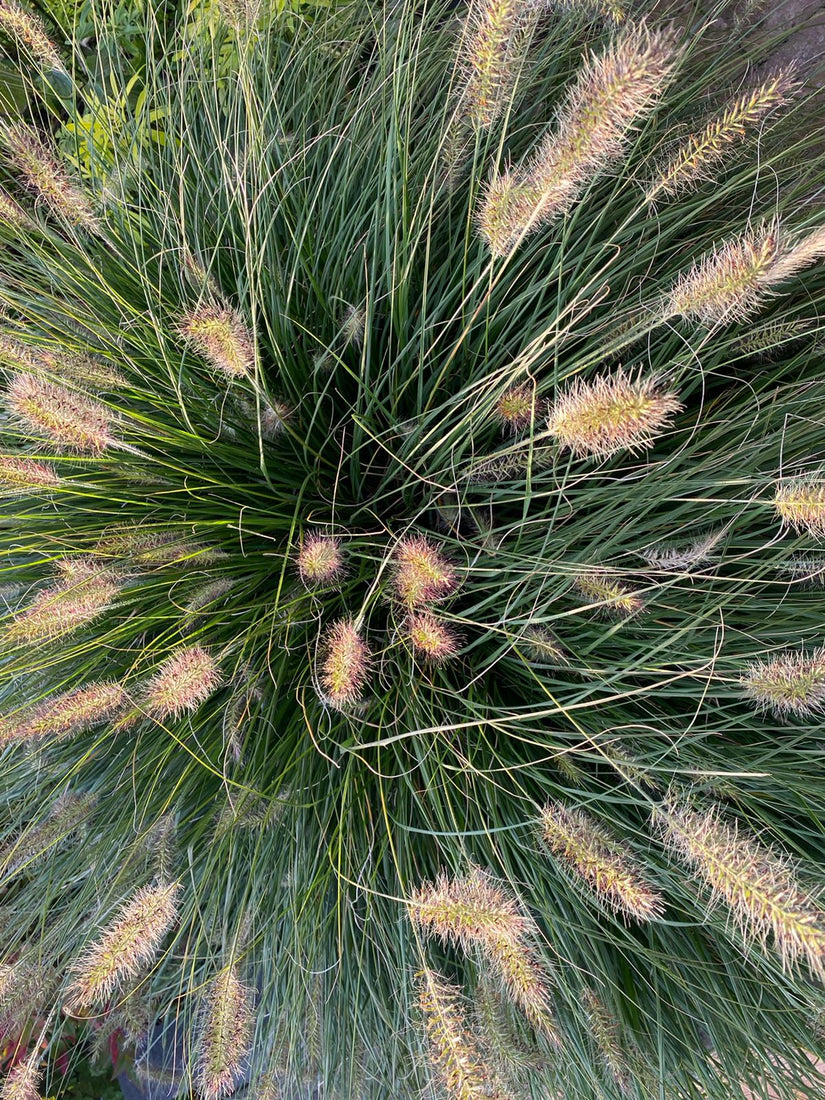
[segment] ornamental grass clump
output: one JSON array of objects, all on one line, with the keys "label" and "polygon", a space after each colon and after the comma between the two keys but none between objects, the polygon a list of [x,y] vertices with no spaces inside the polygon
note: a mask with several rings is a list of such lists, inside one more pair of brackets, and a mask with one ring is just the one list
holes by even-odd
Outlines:
[{"label": "ornamental grass clump", "polygon": [[[0,1023],[29,1011],[49,1024],[34,1061],[0,1078],[0,1090],[65,1096],[59,1056],[66,1035],[133,1046],[139,1075],[173,1051],[180,1097],[491,1100],[728,1100],[732,1095],[825,1096],[822,778],[825,250],[820,114],[796,78],[769,67],[767,34],[743,23],[731,36],[605,3],[335,4],[296,16],[278,5],[221,2],[211,13],[136,11],[142,62],[118,54],[108,7],[88,5],[93,28],[49,25],[74,91],[57,97],[43,70],[55,60],[13,4],[0,2],[4,48],[23,68],[27,117],[5,124],[0,162],[0,611],[2,793],[0,823]],[[87,51],[110,42],[105,89]]]}]

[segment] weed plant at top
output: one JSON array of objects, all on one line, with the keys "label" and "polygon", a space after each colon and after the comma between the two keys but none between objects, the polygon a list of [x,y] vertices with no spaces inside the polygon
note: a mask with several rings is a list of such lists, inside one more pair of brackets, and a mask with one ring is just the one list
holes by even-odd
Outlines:
[{"label": "weed plant at top", "polygon": [[[2,123],[2,601],[3,710],[0,1013],[7,1031],[41,1027],[0,1090],[3,1100],[60,1092],[51,1054],[67,1021],[131,1047],[140,1073],[150,1038],[162,1034],[182,1087],[204,1098],[644,1098],[815,1097],[822,1092],[825,914],[822,904],[825,464],[823,162],[811,104],[795,73],[766,66],[764,34],[752,26],[725,39],[699,15],[553,9],[525,0],[342,6],[300,19],[226,2],[207,31],[145,12],[145,66],[95,84],[84,40],[0,0],[0,27],[28,82],[29,112]],[[111,12],[93,8],[102,36]]]}]

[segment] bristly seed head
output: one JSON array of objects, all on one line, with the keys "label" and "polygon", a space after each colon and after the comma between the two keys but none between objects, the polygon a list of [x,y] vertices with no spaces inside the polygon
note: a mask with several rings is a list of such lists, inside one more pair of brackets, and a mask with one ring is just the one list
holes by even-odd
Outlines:
[{"label": "bristly seed head", "polygon": [[37,705],[17,726],[17,740],[63,740],[107,722],[128,705],[128,696],[122,685],[116,681],[101,681],[57,695]]},{"label": "bristly seed head", "polygon": [[446,623],[427,610],[411,613],[407,620],[407,633],[415,655],[435,664],[440,664],[456,656],[460,644],[456,632]]},{"label": "bristly seed head", "polygon": [[254,373],[255,361],[255,349],[253,337],[239,312],[228,307],[206,304],[197,307],[181,318],[178,331],[212,366],[231,379],[247,377]]},{"label": "bristly seed head", "polygon": [[569,659],[563,647],[552,631],[542,625],[530,625],[525,628],[519,640],[520,645],[531,660],[539,663],[553,665],[565,665],[569,663]]},{"label": "bristly seed head", "polygon": [[26,10],[15,0],[0,0],[0,28],[20,46],[29,52],[44,72],[65,72],[65,68],[55,45],[48,35],[42,20],[35,14]]},{"label": "bristly seed head", "polygon": [[659,379],[631,378],[620,369],[612,374],[600,376],[590,381],[577,380],[555,400],[548,418],[548,430],[556,439],[560,447],[578,455],[606,458],[623,451],[634,453],[650,448],[658,437],[670,426],[673,417],[683,406],[674,394],[664,389]]},{"label": "bristly seed head", "polygon": [[180,888],[179,884],[173,883],[140,888],[121,909],[117,916],[72,966],[73,981],[68,991],[66,1010],[73,1014],[105,1004],[123,979],[136,977],[144,967],[153,962],[162,943],[177,917],[177,898]]},{"label": "bristly seed head", "polygon": [[717,809],[698,810],[684,804],[672,803],[657,811],[656,818],[670,847],[693,866],[712,892],[714,900],[724,901],[746,938],[754,939],[763,946],[770,934],[785,971],[794,968],[801,957],[806,959],[812,974],[821,981],[825,976],[825,914],[811,892],[801,888],[795,877],[791,861],[722,819]]},{"label": "bristly seed head", "polygon": [[783,524],[791,527],[798,532],[804,532],[816,538],[825,538],[825,478],[804,476],[777,482],[774,500],[774,507]]},{"label": "bristly seed head", "polygon": [[462,113],[474,129],[488,129],[504,109],[517,74],[519,55],[519,30],[530,4],[523,0],[473,0],[467,15],[457,60],[458,79],[463,85],[461,92]]},{"label": "bristly seed head", "polygon": [[369,648],[352,622],[348,620],[339,620],[330,626],[324,639],[322,659],[318,673],[318,678],[323,701],[338,709],[345,709],[360,702],[366,684],[371,656]]},{"label": "bristly seed head", "polygon": [[4,124],[2,131],[2,138],[8,152],[9,158],[35,196],[47,207],[52,214],[80,228],[96,230],[98,222],[87,196],[71,182],[65,170],[57,161],[36,130],[24,123]]},{"label": "bristly seed head", "polygon": [[99,454],[116,442],[112,434],[112,415],[105,407],[82,394],[42,378],[20,373],[12,377],[6,395],[6,405],[28,430],[48,438],[61,449],[88,454]]},{"label": "bristly seed head", "polygon": [[762,709],[770,710],[780,717],[794,716],[801,718],[811,717],[825,710],[825,646],[809,652],[802,650],[789,651],[772,660],[754,662],[748,669],[741,681],[746,696]]},{"label": "bristly seed head", "polygon": [[627,1093],[631,1090],[632,1080],[630,1066],[622,1045],[619,1024],[611,1015],[603,1003],[591,989],[585,989],[582,1000],[583,1007],[587,1013],[591,1036],[604,1066],[621,1092]]},{"label": "bristly seed head", "polygon": [[312,532],[303,537],[296,559],[296,564],[300,578],[306,585],[329,585],[339,580],[344,572],[344,561],[340,538],[324,535],[319,532]]},{"label": "bristly seed head", "polygon": [[665,909],[661,893],[648,883],[632,856],[615,837],[583,811],[567,808],[559,802],[547,806],[541,813],[542,835],[551,852],[580,875],[597,897],[615,911],[646,921],[659,918]]},{"label": "bristly seed head", "polygon": [[423,536],[414,536],[400,540],[393,551],[393,584],[396,596],[407,608],[414,608],[443,599],[454,591],[457,582],[455,569],[433,542]]},{"label": "bristly seed head", "polygon": [[41,1074],[38,1065],[39,1050],[35,1050],[29,1057],[20,1061],[10,1069],[0,1086],[0,1100],[42,1100],[39,1090],[39,1082]]},{"label": "bristly seed head", "polygon": [[426,968],[417,975],[417,1004],[422,1015],[428,1042],[429,1057],[434,1076],[451,1100],[505,1100],[505,1096],[495,1084],[490,1070],[481,1057],[475,1039],[467,1029],[465,1013],[459,990],[435,970]]},{"label": "bristly seed head", "polygon": [[606,569],[592,568],[580,573],[574,580],[574,586],[583,598],[589,603],[599,605],[599,610],[605,614],[629,617],[643,610],[644,604],[642,597],[620,579],[618,575]]},{"label": "bristly seed head", "polygon": [[244,1065],[251,1048],[254,1025],[251,990],[239,980],[236,966],[229,966],[220,974],[211,980],[205,991],[198,1045],[197,1091],[204,1100],[220,1100],[234,1091],[243,1073]]},{"label": "bristly seed head", "polygon": [[185,711],[194,711],[216,691],[222,681],[218,665],[212,656],[198,644],[178,649],[167,658],[147,685],[144,702],[145,707],[150,715],[160,720],[177,717]]},{"label": "bristly seed head", "polygon": [[537,416],[538,411],[534,386],[529,381],[509,387],[499,398],[495,407],[495,416],[504,431],[517,434],[528,428]]},{"label": "bristly seed head", "polygon": [[15,614],[5,629],[6,637],[12,641],[27,643],[42,641],[52,641],[66,636],[87,625],[113,606],[120,587],[113,579],[101,573],[77,580],[64,580],[39,592],[33,601]]},{"label": "bristly seed head", "polygon": [[10,454],[0,454],[0,496],[11,495],[19,495],[56,489],[61,483],[52,466],[26,457]]}]

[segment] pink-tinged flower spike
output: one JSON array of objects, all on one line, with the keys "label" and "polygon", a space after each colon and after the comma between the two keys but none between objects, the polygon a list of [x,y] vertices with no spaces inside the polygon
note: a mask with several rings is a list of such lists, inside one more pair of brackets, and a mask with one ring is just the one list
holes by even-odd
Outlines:
[{"label": "pink-tinged flower spike", "polygon": [[670,427],[673,417],[683,406],[676,396],[665,388],[659,379],[631,378],[620,369],[612,374],[600,376],[590,381],[577,380],[555,400],[548,417],[547,428],[562,449],[571,451],[574,455],[606,458],[623,451],[634,453],[650,448],[658,437]]},{"label": "pink-tinged flower spike", "polygon": [[39,641],[52,641],[64,637],[89,624],[113,606],[119,590],[118,583],[104,574],[98,574],[79,581],[62,581],[39,592],[33,601],[15,614],[5,627],[6,638],[12,642],[31,643]]},{"label": "pink-tinged flower spike", "polygon": [[17,374],[12,378],[7,391],[5,402],[10,412],[20,420],[25,428],[37,435],[44,436],[62,450],[73,451],[85,454],[99,454],[116,442],[112,432],[112,416],[104,406],[77,392],[30,374]]},{"label": "pink-tinged flower spike", "polygon": [[39,704],[17,725],[17,740],[63,740],[91,729],[108,721],[120,713],[129,703],[128,695],[122,685],[115,681],[102,681],[55,696]]},{"label": "pink-tinged flower spike", "polygon": [[181,887],[176,883],[140,888],[121,909],[117,916],[71,967],[73,981],[68,991],[66,1010],[74,1014],[105,1004],[122,981],[136,976],[154,961],[163,941],[177,918],[177,896]]},{"label": "pink-tinged flower spike", "polygon": [[239,980],[236,967],[230,966],[209,982],[205,992],[198,1044],[197,1092],[205,1100],[220,1100],[234,1091],[243,1073],[245,1061],[251,1049],[254,1026],[251,990]]},{"label": "pink-tinged flower spike", "polygon": [[36,130],[24,123],[6,124],[2,127],[2,140],[11,161],[37,199],[43,203],[52,214],[80,228],[96,230],[98,222],[87,196],[71,182],[66,172]]},{"label": "pink-tinged flower spike", "polygon": [[590,57],[580,72],[578,79],[559,110],[555,128],[543,141],[525,168],[493,178],[483,199],[477,219],[480,231],[493,255],[506,255],[526,234],[563,215],[602,171],[620,163],[631,127],[652,108],[668,82],[676,56],[673,35],[670,31],[651,32],[642,24],[620,34],[600,55]]},{"label": "pink-tinged flower spike", "polygon": [[13,1066],[0,1086],[0,1100],[42,1100],[39,1090],[39,1083],[41,1074],[38,1068],[38,1050],[31,1055]]},{"label": "pink-tinged flower spike", "polygon": [[427,610],[410,614],[407,621],[407,632],[415,655],[425,660],[436,664],[440,664],[456,656],[459,649],[459,640],[455,630]]},{"label": "pink-tinged flower spike", "polygon": [[240,314],[230,307],[205,304],[197,307],[182,317],[178,327],[180,334],[216,369],[231,379],[253,375],[255,363],[255,350],[253,337]]},{"label": "pink-tinged flower spike", "polygon": [[825,478],[802,476],[777,483],[774,500],[774,507],[783,524],[801,533],[806,533],[818,539],[825,539]]},{"label": "pink-tinged flower spike", "polygon": [[303,538],[296,558],[296,566],[301,579],[307,586],[328,585],[333,584],[342,577],[344,569],[344,562],[340,539],[315,532],[311,532]]},{"label": "pink-tinged flower spike", "polygon": [[393,553],[393,585],[398,598],[406,607],[413,608],[443,599],[454,591],[457,583],[455,569],[432,542],[424,537],[416,536],[400,540]]},{"label": "pink-tinged flower spike", "polygon": [[529,381],[510,387],[501,394],[495,406],[495,416],[504,431],[514,434],[518,434],[528,428],[537,416],[537,404],[534,386]]},{"label": "pink-tinged flower spike", "polygon": [[13,495],[22,495],[53,490],[60,487],[61,481],[51,465],[25,457],[8,454],[0,454],[0,496]]},{"label": "pink-tinged flower spike", "polygon": [[338,709],[344,709],[358,703],[362,697],[369,670],[371,655],[369,647],[363,640],[357,628],[348,620],[339,620],[330,626],[324,639],[322,659],[317,673],[323,701]]},{"label": "pink-tinged flower spike", "polygon": [[770,710],[780,717],[808,718],[825,711],[825,646],[809,652],[798,650],[786,652],[772,660],[754,662],[748,669],[741,682],[746,696],[760,708]]},{"label": "pink-tinged flower spike", "polygon": [[697,810],[687,805],[675,803],[656,812],[657,820],[670,847],[691,865],[710,889],[714,899],[724,901],[745,936],[763,945],[770,934],[784,970],[791,970],[804,957],[812,974],[821,981],[825,976],[825,914],[811,891],[802,888],[797,881],[791,860],[737,829],[737,824],[724,821],[717,809]]},{"label": "pink-tinged flower spike", "polygon": [[491,1071],[481,1058],[476,1040],[469,1032],[460,991],[435,970],[426,967],[417,976],[418,995],[417,1000],[428,1041],[429,1058],[434,1077],[451,1100],[505,1100],[505,1094],[498,1088]]},{"label": "pink-tinged flower spike", "polygon": [[644,921],[655,919],[662,916],[664,905],[660,892],[649,884],[630,853],[603,827],[582,811],[567,808],[560,803],[553,803],[543,810],[541,816],[541,829],[543,837],[553,855],[576,872],[599,899],[612,909]]},{"label": "pink-tinged flower spike", "polygon": [[145,708],[151,716],[161,721],[171,718],[176,718],[185,711],[194,711],[214,693],[222,682],[220,671],[213,657],[198,644],[177,649],[163,663],[147,685],[144,701]]},{"label": "pink-tinged flower spike", "polygon": [[645,601],[616,575],[606,570],[593,568],[579,574],[574,581],[575,588],[585,601],[598,606],[598,610],[607,615],[615,615],[619,617],[629,617],[643,610]]}]

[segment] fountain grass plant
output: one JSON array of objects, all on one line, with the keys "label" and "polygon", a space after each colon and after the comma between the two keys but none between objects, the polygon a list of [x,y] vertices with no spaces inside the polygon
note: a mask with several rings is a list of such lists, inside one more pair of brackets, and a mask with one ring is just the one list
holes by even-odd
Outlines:
[{"label": "fountain grass plant", "polygon": [[[3,123],[0,537],[3,660],[0,1015],[8,1032],[35,1016],[45,1031],[0,1088],[4,1100],[60,1090],[50,1053],[66,1019],[132,1045],[139,1068],[151,1037],[165,1031],[183,1084],[205,1100],[226,1097],[664,1098],[811,1097],[823,1090],[822,756],[825,457],[823,162],[814,108],[792,73],[764,67],[765,36],[721,38],[712,20],[580,8],[559,11],[525,0],[335,6],[305,23],[230,2],[208,36],[180,26],[163,49],[147,7],[140,95],[83,96],[87,72],[70,28],[57,44],[16,0],[0,0],[0,22],[29,79],[30,118]],[[55,71],[74,91],[54,96]]]}]

